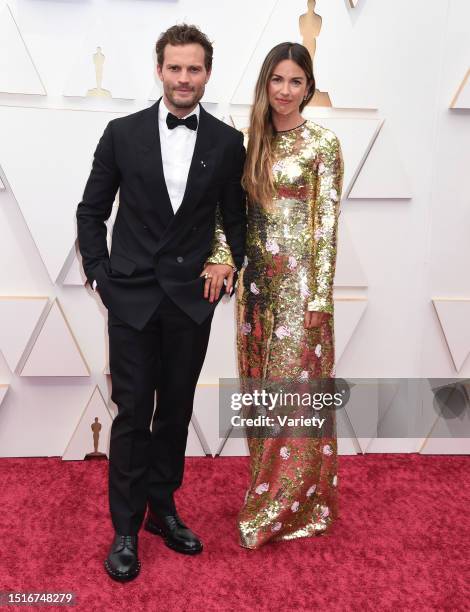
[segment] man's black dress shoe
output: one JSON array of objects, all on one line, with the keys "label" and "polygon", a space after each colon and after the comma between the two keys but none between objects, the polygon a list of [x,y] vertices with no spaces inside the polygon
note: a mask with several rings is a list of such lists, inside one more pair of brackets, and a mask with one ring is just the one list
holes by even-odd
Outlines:
[{"label": "man's black dress shoe", "polygon": [[144,528],[151,533],[162,536],[166,545],[173,550],[185,554],[197,554],[202,551],[203,545],[196,535],[187,527],[176,513],[164,516],[158,516],[150,510],[149,510],[146,522]]},{"label": "man's black dress shoe", "polygon": [[138,535],[122,535],[116,534],[108,555],[104,563],[107,573],[115,580],[122,582],[131,580],[137,576],[142,565],[138,559]]}]

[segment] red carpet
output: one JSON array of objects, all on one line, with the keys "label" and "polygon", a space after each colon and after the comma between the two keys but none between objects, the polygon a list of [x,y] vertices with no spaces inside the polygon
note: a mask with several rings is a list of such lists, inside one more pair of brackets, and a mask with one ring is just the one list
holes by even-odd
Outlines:
[{"label": "red carpet", "polygon": [[[107,504],[107,462],[63,462],[58,458],[0,459],[2,517],[1,522],[0,591],[70,591],[77,594],[75,610],[94,611],[150,610],[155,611],[307,610],[352,611],[374,610],[399,611],[451,611],[470,610],[470,456],[393,455],[340,456],[339,460],[340,517],[330,535],[269,545],[256,552],[239,547],[235,525],[236,513],[244,495],[247,473],[246,458],[188,458],[185,484],[178,497],[179,513],[204,541],[205,551],[194,559],[169,551],[159,538],[141,530],[139,541],[142,570],[136,581],[122,585],[109,580],[102,565],[113,535]],[[29,609],[10,606],[3,609]]]}]

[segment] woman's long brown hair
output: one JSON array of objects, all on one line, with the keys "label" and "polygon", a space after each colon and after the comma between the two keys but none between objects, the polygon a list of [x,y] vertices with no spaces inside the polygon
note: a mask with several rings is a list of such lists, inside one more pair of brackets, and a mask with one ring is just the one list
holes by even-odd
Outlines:
[{"label": "woman's long brown hair", "polygon": [[242,184],[248,195],[249,201],[266,206],[272,201],[274,189],[273,184],[272,164],[273,158],[273,137],[275,133],[271,115],[271,108],[269,103],[268,88],[271,77],[278,63],[284,60],[292,60],[304,71],[309,86],[307,94],[300,107],[300,113],[315,94],[315,82],[311,57],[307,49],[298,43],[285,42],[277,45],[269,52],[264,61],[258,78],[255,90],[255,98],[250,117],[249,136],[246,161],[242,180]]}]

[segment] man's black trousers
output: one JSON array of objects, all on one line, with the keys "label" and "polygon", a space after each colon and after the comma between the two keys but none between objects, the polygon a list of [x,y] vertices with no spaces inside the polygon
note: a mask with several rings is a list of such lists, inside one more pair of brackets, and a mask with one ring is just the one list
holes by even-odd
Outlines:
[{"label": "man's black trousers", "polygon": [[[109,504],[113,524],[117,533],[125,535],[137,534],[144,518],[147,502],[154,511],[163,515],[175,513],[173,493],[182,483],[188,429],[192,413],[195,389],[206,354],[213,314],[199,326],[166,296],[142,332],[134,329],[108,312],[109,351],[112,388],[112,399],[118,407],[118,413],[113,422],[111,432],[109,466]],[[155,393],[156,407],[154,413]]]}]

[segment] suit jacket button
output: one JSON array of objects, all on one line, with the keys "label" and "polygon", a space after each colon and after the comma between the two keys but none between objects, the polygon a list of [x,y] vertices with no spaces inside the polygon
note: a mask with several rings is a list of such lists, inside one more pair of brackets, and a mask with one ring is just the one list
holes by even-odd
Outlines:
[{"label": "suit jacket button", "polygon": [[184,259],[182,256],[178,256],[176,259],[177,262],[179,263],[183,263]]}]

